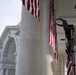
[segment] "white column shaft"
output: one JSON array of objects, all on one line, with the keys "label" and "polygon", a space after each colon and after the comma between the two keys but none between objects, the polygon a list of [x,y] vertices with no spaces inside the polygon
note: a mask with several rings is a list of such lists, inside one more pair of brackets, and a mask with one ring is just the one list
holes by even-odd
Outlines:
[{"label": "white column shaft", "polygon": [[8,69],[6,69],[6,71],[5,75],[8,75]]},{"label": "white column shaft", "polygon": [[42,26],[40,22],[34,17],[33,18],[33,14],[32,16],[29,11],[23,6],[22,9],[22,15],[21,28],[20,43],[20,45],[18,53],[18,60],[17,58],[18,61],[16,67],[16,75],[43,75],[43,55],[42,42],[42,38],[41,40],[42,35],[42,31],[41,26]]}]

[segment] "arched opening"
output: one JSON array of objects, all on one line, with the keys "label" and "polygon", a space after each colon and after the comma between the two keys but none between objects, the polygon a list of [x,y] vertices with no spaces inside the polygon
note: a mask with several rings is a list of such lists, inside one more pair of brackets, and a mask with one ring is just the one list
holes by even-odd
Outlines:
[{"label": "arched opening", "polygon": [[[6,73],[9,75],[15,75],[15,66],[17,65],[15,64],[15,59],[17,59],[15,58],[15,52],[16,52],[16,42],[15,42],[14,38],[11,37],[8,40],[4,49],[4,53],[3,53],[3,65],[7,65],[7,66],[5,66],[5,68],[4,68],[4,73],[5,73],[5,75],[6,75]],[[5,72],[7,72],[5,73]],[[9,69],[8,68],[9,68]]]},{"label": "arched opening", "polygon": [[15,57],[14,53],[16,52],[16,46],[14,38],[10,38],[7,42],[5,48],[3,58],[5,60],[7,60],[13,63],[15,63]]}]

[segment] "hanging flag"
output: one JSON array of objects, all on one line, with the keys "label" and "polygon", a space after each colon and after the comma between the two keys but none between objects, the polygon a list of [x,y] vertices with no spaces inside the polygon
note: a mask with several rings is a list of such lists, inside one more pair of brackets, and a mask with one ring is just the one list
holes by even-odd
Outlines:
[{"label": "hanging flag", "polygon": [[25,0],[22,0],[22,3],[25,7]]},{"label": "hanging flag", "polygon": [[25,7],[26,5],[27,11],[28,9],[30,13],[40,21],[40,15],[39,4],[39,0],[22,0],[22,3]]},{"label": "hanging flag", "polygon": [[74,70],[72,64],[73,66],[72,59],[72,52],[68,52],[67,50],[66,54],[67,52],[67,61],[66,65],[67,69],[67,75],[74,75]]},{"label": "hanging flag", "polygon": [[54,11],[54,0],[50,0],[50,15],[49,28],[49,46],[50,44],[54,52],[54,57],[56,61],[57,63],[58,61],[58,55],[57,42],[57,36],[56,27],[56,23]]}]

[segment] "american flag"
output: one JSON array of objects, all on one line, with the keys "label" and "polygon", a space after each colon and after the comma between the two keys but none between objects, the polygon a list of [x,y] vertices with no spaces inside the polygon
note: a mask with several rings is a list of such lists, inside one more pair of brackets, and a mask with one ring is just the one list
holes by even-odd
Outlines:
[{"label": "american flag", "polygon": [[50,0],[50,15],[49,28],[49,46],[50,44],[54,52],[54,57],[56,61],[57,63],[58,61],[58,55],[57,42],[57,36],[56,27],[56,23],[54,11],[54,0]]},{"label": "american flag", "polygon": [[72,59],[72,52],[67,52],[67,61],[66,65],[67,69],[67,75],[74,75],[74,70],[72,64],[73,66]]},{"label": "american flag", "polygon": [[30,13],[40,21],[40,13],[39,4],[39,0],[22,0],[22,3],[25,7],[26,5],[27,11],[28,9]]}]

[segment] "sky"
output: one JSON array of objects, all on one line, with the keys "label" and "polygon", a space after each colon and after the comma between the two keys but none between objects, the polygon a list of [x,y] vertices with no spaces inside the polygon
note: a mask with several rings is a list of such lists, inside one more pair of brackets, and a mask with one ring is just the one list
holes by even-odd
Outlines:
[{"label": "sky", "polygon": [[21,0],[0,0],[0,37],[3,31],[6,26],[17,25],[21,20],[21,14],[22,8],[22,4]]}]

